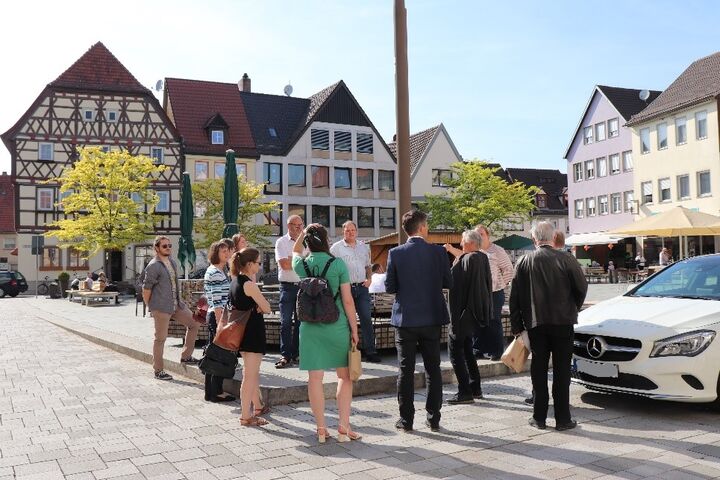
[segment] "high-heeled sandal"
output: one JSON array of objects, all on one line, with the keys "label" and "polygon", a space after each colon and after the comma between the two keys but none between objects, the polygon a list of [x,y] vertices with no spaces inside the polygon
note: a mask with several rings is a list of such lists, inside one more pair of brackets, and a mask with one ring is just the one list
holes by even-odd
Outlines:
[{"label": "high-heeled sandal", "polygon": [[349,428],[345,429],[342,427],[338,426],[338,442],[342,443],[345,442],[356,441],[362,439],[362,435],[350,430]]},{"label": "high-heeled sandal", "polygon": [[246,419],[241,418],[239,423],[243,426],[263,426],[268,424],[269,422],[263,418],[255,416]]},{"label": "high-heeled sandal", "polygon": [[268,414],[271,411],[270,406],[264,405],[260,408],[255,408],[254,411],[254,416],[258,417],[262,415]]},{"label": "high-heeled sandal", "polygon": [[326,442],[326,439],[331,438],[332,438],[329,433],[326,427],[322,427],[324,428],[317,428],[318,442],[322,444]]}]

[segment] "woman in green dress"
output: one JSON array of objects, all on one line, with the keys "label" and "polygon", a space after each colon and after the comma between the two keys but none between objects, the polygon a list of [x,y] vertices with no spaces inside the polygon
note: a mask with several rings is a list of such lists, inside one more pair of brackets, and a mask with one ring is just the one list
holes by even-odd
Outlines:
[{"label": "woman in green dress", "polygon": [[[360,435],[350,429],[350,415],[352,396],[352,382],[349,375],[348,356],[350,345],[357,345],[358,339],[356,312],[352,296],[348,270],[342,259],[335,258],[325,274],[339,311],[339,319],[333,323],[313,323],[303,322],[300,326],[300,369],[309,371],[308,393],[312,411],[316,421],[319,442],[324,443],[329,436],[325,421],[325,405],[323,389],[324,370],[334,368],[337,374],[338,382],[336,397],[338,412],[338,441],[343,442],[361,439]],[[310,224],[297,238],[294,246],[292,263],[293,269],[301,279],[307,277],[302,257],[305,245],[311,253],[304,259],[311,272],[322,272],[327,262],[334,257],[329,252],[328,234],[325,228],[319,224]]]}]

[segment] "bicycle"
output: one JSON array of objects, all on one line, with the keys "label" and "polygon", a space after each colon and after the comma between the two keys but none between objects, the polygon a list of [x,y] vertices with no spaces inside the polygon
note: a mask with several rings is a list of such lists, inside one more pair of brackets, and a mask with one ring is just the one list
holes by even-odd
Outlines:
[{"label": "bicycle", "polygon": [[49,292],[49,276],[45,276],[44,280],[37,285],[36,290],[38,295],[44,296],[48,294]]}]

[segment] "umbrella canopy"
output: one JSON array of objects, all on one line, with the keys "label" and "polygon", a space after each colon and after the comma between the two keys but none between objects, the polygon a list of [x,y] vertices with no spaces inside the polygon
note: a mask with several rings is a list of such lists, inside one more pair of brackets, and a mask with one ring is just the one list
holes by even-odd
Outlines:
[{"label": "umbrella canopy", "polygon": [[532,249],[534,245],[534,241],[525,237],[514,234],[495,241],[493,242],[498,245],[507,250],[515,250]]},{"label": "umbrella canopy", "polygon": [[715,235],[720,234],[720,217],[702,212],[691,210],[681,206],[678,206],[664,212],[644,218],[635,222],[610,231],[609,233],[627,236],[658,236],[665,237],[695,235]]},{"label": "umbrella canopy", "polygon": [[235,152],[230,149],[226,151],[226,160],[224,182],[223,207],[223,215],[224,223],[223,238],[230,238],[239,231],[237,223],[239,203],[238,180],[235,161]]},{"label": "umbrella canopy", "polygon": [[193,228],[194,210],[192,195],[192,190],[189,173],[184,172],[180,206],[180,235],[179,246],[177,255],[180,265],[185,269],[186,260],[191,267],[195,264],[196,254],[192,237]]}]

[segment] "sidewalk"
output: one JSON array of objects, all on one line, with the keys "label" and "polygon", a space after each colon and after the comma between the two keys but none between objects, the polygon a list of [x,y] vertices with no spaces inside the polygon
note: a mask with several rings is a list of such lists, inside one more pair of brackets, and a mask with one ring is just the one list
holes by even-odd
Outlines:
[{"label": "sidewalk", "polygon": [[[154,326],[152,318],[142,317],[141,308],[135,317],[135,303],[131,298],[118,305],[87,307],[67,300],[39,298],[26,296],[12,299],[13,303],[24,311],[95,343],[150,364],[152,360],[152,349]],[[272,405],[307,401],[307,372],[301,371],[296,367],[277,369],[273,366],[280,358],[279,351],[271,351],[264,357],[261,367],[261,391],[264,399]],[[384,351],[382,364],[363,362],[363,377],[354,385],[354,396],[382,393],[396,392],[397,363],[395,350]],[[164,359],[165,371],[184,376],[203,383],[204,377],[197,367],[180,364],[181,339],[167,338]],[[483,379],[512,373],[504,364],[487,360],[478,362]],[[333,371],[327,371],[325,377],[325,393],[327,398],[334,398],[338,379]],[[242,376],[242,368],[237,369],[235,379],[225,381],[224,390],[238,397]],[[455,379],[445,348],[441,366],[444,383],[453,383]],[[418,355],[415,380],[416,389],[426,385],[422,360]],[[202,348],[195,348],[194,357],[202,357]],[[148,376],[153,371],[148,364]]]}]

